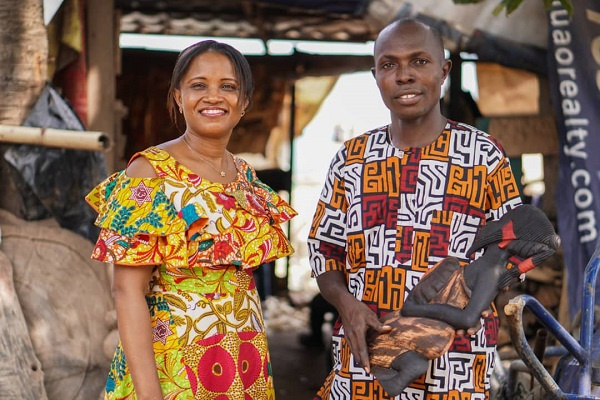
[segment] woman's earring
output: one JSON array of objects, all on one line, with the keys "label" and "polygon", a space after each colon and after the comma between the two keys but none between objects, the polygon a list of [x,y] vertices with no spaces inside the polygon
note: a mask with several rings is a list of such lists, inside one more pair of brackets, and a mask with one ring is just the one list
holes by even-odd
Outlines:
[{"label": "woman's earring", "polygon": [[243,117],[245,115],[245,111],[244,109],[241,113],[241,117]]},{"label": "woman's earring", "polygon": [[182,113],[182,108],[183,107],[179,106],[179,112]]}]

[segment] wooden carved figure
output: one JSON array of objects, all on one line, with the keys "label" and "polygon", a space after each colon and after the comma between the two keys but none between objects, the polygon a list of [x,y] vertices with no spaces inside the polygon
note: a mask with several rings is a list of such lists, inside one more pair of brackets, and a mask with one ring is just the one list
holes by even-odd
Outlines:
[{"label": "wooden carved figure", "polygon": [[[427,371],[429,361],[439,357],[447,351],[454,339],[456,330],[466,330],[477,325],[483,311],[488,309],[499,291],[505,290],[518,281],[518,277],[540,264],[554,253],[560,244],[560,240],[551,223],[543,212],[534,206],[524,205],[507,212],[501,219],[489,223],[480,230],[467,254],[471,255],[480,249],[484,249],[483,255],[469,264],[461,266],[457,258],[451,257],[445,258],[428,271],[408,295],[401,310],[389,313],[380,320],[394,329],[388,334],[373,335],[368,338],[371,371],[388,394],[395,397],[409,384]],[[516,266],[512,264],[512,255],[521,261]]]}]

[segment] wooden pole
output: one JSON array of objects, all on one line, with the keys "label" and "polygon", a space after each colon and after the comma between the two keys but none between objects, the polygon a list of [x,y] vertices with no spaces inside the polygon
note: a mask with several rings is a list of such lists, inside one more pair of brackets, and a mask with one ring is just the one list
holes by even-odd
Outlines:
[{"label": "wooden pole", "polygon": [[6,125],[0,125],[0,142],[47,146],[50,147],[58,147],[83,150],[102,151],[110,148],[110,139],[104,132],[86,131],[78,131],[47,128],[16,126]]},{"label": "wooden pole", "polygon": [[85,0],[86,8],[86,41],[88,61],[87,92],[87,125],[89,130],[105,132],[113,145],[105,152],[106,164],[109,171],[113,171],[120,156],[118,152],[119,146],[116,130],[117,121],[116,96],[117,56],[119,50],[118,39],[119,26],[116,19],[114,0]]}]

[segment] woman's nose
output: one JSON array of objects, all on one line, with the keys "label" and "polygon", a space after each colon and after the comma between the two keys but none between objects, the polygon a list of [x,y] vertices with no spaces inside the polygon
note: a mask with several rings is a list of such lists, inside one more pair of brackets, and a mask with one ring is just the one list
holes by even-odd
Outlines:
[{"label": "woman's nose", "polygon": [[219,87],[209,86],[206,91],[205,96],[205,100],[210,101],[217,101],[221,99],[222,97],[220,92]]}]

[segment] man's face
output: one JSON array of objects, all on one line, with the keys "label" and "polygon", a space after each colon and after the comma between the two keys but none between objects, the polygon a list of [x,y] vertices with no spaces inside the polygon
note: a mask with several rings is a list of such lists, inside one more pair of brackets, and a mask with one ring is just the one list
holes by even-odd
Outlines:
[{"label": "man's face", "polygon": [[386,29],[380,35],[376,43],[374,56],[375,64],[373,72],[383,100],[394,116],[404,121],[415,121],[439,113],[439,101],[441,94],[441,87],[450,70],[451,62],[444,59],[443,49],[432,33],[425,27],[417,23],[404,23],[404,24]]}]

